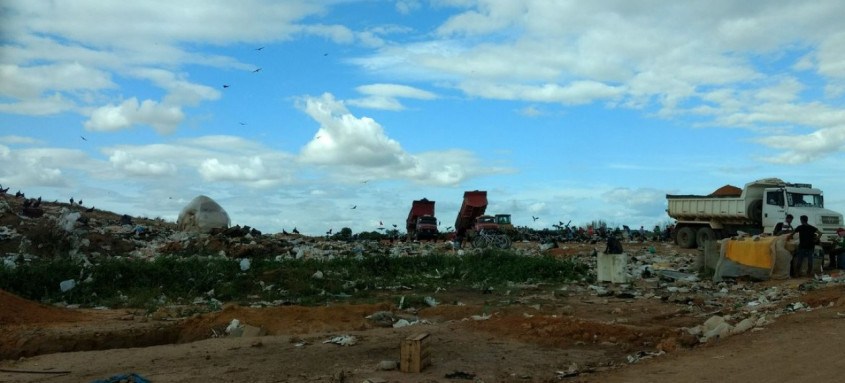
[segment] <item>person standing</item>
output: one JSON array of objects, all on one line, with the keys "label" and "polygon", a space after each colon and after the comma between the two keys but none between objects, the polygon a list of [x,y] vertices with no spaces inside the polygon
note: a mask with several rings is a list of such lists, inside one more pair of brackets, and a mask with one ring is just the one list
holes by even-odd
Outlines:
[{"label": "person standing", "polygon": [[835,248],[830,251],[828,269],[841,269],[845,268],[845,264],[838,262],[841,254],[845,253],[845,228],[839,228],[836,232],[838,236],[838,241],[836,244]]},{"label": "person standing", "polygon": [[793,214],[787,214],[784,222],[779,222],[775,227],[773,231],[773,235],[777,236],[778,235],[785,234],[793,231],[794,229],[792,225],[793,218]]},{"label": "person standing", "polygon": [[816,241],[820,233],[818,229],[808,223],[808,217],[803,214],[800,218],[801,224],[789,235],[788,239],[791,240],[797,232],[799,238],[799,242],[792,260],[791,269],[791,276],[796,277],[800,276],[801,269],[805,257],[807,260],[807,276],[813,277],[813,259]]}]

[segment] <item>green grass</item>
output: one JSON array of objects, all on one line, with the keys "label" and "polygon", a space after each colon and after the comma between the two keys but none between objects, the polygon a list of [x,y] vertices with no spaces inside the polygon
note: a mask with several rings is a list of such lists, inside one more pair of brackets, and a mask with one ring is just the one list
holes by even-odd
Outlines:
[{"label": "green grass", "polygon": [[[215,257],[189,257],[161,256],[151,261],[122,258],[104,258],[96,260],[86,266],[81,262],[66,258],[41,259],[23,263],[14,268],[0,267],[0,288],[32,300],[51,302],[63,302],[92,306],[151,308],[166,303],[190,304],[197,298],[213,298],[225,302],[275,301],[279,300],[306,305],[341,299],[365,301],[378,294],[402,288],[412,288],[418,293],[432,292],[439,288],[472,289],[503,286],[509,283],[563,283],[590,277],[588,267],[584,264],[542,256],[525,256],[506,251],[489,251],[460,257],[450,254],[439,254],[411,257],[391,257],[387,255],[365,256],[361,259],[339,258],[325,261],[288,259],[284,260],[254,259],[249,270],[241,271],[237,260]],[[60,281],[76,278],[78,285],[63,294],[59,288]],[[324,275],[321,279],[312,277],[318,271]]]}]

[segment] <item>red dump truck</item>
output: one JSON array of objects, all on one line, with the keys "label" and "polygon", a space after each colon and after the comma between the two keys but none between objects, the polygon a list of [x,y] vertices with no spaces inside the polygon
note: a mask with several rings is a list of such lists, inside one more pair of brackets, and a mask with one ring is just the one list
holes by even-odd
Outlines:
[{"label": "red dump truck", "polygon": [[430,239],[436,237],[438,233],[437,222],[435,215],[435,201],[431,201],[425,198],[413,201],[412,206],[409,212],[406,222],[406,227],[409,240]]},{"label": "red dump truck", "polygon": [[458,213],[454,227],[458,236],[465,237],[468,231],[474,228],[476,222],[476,218],[483,216],[486,210],[487,204],[487,192],[475,190],[476,191],[465,191],[463,201],[461,207]]},{"label": "red dump truck", "polygon": [[[510,248],[511,242],[507,235],[501,232],[497,221],[497,217],[485,215],[487,204],[487,191],[465,191],[462,204],[457,216],[455,224],[455,228],[457,236],[462,239],[466,238],[472,243],[474,247],[484,247],[493,246],[501,248]],[[500,216],[507,216],[507,224],[510,224],[509,214]]]}]

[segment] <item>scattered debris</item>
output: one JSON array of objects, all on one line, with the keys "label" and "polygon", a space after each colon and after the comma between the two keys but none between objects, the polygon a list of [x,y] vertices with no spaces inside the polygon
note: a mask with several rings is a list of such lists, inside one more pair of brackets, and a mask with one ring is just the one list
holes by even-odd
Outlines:
[{"label": "scattered debris", "polygon": [[237,319],[232,319],[232,320],[228,326],[226,327],[225,332],[228,334],[232,334],[242,329],[242,327],[239,320]]},{"label": "scattered debris", "polygon": [[343,346],[351,346],[357,344],[358,340],[355,336],[347,335],[339,335],[341,336],[336,336],[322,342],[325,343],[330,343],[337,344]]},{"label": "scattered debris", "polygon": [[445,374],[445,378],[450,379],[452,379],[473,380],[476,376],[475,374],[462,371],[456,371],[449,373]]},{"label": "scattered debris", "polygon": [[63,293],[68,291],[71,290],[76,287],[77,282],[73,279],[68,279],[70,280],[65,280],[60,282],[60,289]]},{"label": "scattered debris", "polygon": [[424,299],[425,302],[428,306],[433,307],[437,306],[438,304],[438,303],[433,297],[427,296]]},{"label": "scattered debris", "polygon": [[389,360],[384,360],[378,363],[377,369],[380,370],[385,371],[389,371],[398,369],[399,365],[399,361]]},{"label": "scattered debris", "polygon": [[128,374],[121,374],[112,376],[106,379],[96,380],[90,383],[149,383],[151,381],[135,373],[130,373]]},{"label": "scattered debris", "polygon": [[250,269],[251,263],[249,259],[248,258],[244,258],[239,261],[240,270],[242,271],[246,271]]},{"label": "scattered debris", "polygon": [[665,353],[664,351],[650,352],[642,351],[627,356],[627,360],[629,364],[633,364],[637,363],[641,360],[647,359],[658,356],[664,355]]}]

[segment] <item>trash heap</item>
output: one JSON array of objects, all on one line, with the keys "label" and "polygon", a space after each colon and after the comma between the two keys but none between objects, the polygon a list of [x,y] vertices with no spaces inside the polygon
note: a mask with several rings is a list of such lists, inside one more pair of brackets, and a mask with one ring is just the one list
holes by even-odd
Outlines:
[{"label": "trash heap", "polygon": [[[228,217],[220,208],[212,215],[202,209],[210,201],[199,197],[183,212],[186,217],[180,226],[163,220],[132,217],[101,211],[90,212],[77,206],[60,203],[43,203],[44,214],[36,218],[21,214],[21,201],[10,196],[1,196],[0,205],[0,267],[13,268],[21,262],[41,257],[75,257],[86,261],[100,257],[129,257],[137,259],[151,259],[162,256],[201,256],[226,257],[238,261],[242,271],[249,268],[252,259],[305,259],[328,260],[339,257],[362,257],[377,255],[409,257],[448,252],[460,256],[479,251],[468,246],[455,250],[451,242],[346,241],[284,233],[266,234],[248,226],[229,226]],[[747,331],[756,331],[782,315],[797,311],[815,309],[800,299],[802,291],[845,282],[845,275],[830,272],[813,279],[772,286],[740,278],[714,282],[709,278],[702,278],[701,254],[694,250],[682,250],[670,244],[659,242],[642,244],[626,243],[626,259],[620,270],[621,280],[613,282],[583,282],[567,286],[567,293],[603,298],[652,299],[680,306],[690,314],[701,317],[700,324],[686,330],[704,342]],[[516,242],[511,250],[521,255],[567,257],[597,269],[602,244],[564,244],[552,246],[535,242]],[[389,325],[412,323],[418,318],[390,317]],[[72,289],[69,281],[63,288]],[[211,217],[207,222],[202,217]]]}]

